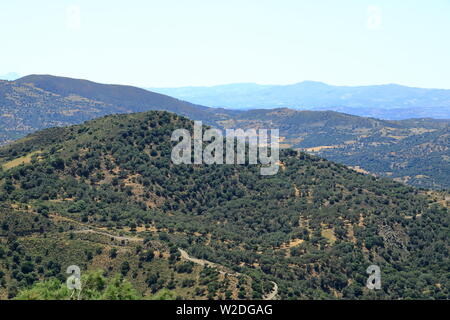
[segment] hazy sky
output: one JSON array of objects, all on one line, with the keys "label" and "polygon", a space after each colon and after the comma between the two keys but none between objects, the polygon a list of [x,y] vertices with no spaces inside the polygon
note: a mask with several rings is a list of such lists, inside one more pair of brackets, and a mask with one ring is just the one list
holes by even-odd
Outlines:
[{"label": "hazy sky", "polygon": [[89,79],[100,82],[152,86],[212,85],[239,82],[282,84],[313,80],[339,85],[356,85],[392,83],[423,87],[450,88],[450,0],[339,0],[219,0],[135,0],[119,1],[81,0],[77,1],[55,0],[0,0],[0,74],[16,72],[22,75],[34,73],[59,75]]}]

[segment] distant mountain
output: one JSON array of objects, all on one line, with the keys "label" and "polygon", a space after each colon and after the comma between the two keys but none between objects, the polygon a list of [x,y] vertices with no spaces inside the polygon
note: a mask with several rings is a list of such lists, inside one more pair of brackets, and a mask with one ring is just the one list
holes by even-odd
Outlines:
[{"label": "distant mountain", "polygon": [[[76,126],[43,130],[0,149],[0,299],[14,298],[17,292],[46,279],[67,279],[66,268],[76,262],[84,276],[88,270],[101,269],[110,280],[118,273],[134,285],[140,296],[150,297],[165,288],[181,299],[283,299],[450,299],[449,256],[450,217],[445,193],[423,192],[393,181],[361,174],[344,166],[290,149],[280,152],[280,170],[274,176],[262,176],[257,165],[175,165],[171,160],[171,132],[182,127],[193,133],[193,122],[171,113],[151,111],[140,113],[102,117]],[[382,286],[379,291],[366,288],[367,267],[374,264],[382,269]],[[48,289],[58,290],[59,282]],[[89,286],[82,294],[93,292]]]},{"label": "distant mountain", "polygon": [[19,138],[34,131],[50,127],[71,125],[105,115],[119,113],[129,113],[152,110],[160,110],[169,111],[201,120],[208,108],[196,105],[163,95],[138,88],[129,86],[100,84],[91,81],[44,75],[30,75],[14,81],[0,81],[0,144]]},{"label": "distant mountain", "polygon": [[159,88],[152,88],[151,90],[192,102],[210,106],[237,109],[267,109],[283,107],[295,109],[322,110],[332,110],[362,116],[389,119],[423,118],[425,117],[445,119],[450,118],[450,90],[413,88],[394,84],[370,86],[334,86],[319,82],[306,81],[291,85],[261,85],[245,83],[205,87]]},{"label": "distant mountain", "polygon": [[[152,110],[168,111],[221,128],[279,128],[283,141],[282,146],[296,148],[314,154],[382,176],[388,176],[415,186],[438,189],[443,188],[450,188],[449,128],[450,120],[419,119],[415,120],[389,121],[361,117],[330,111],[301,111],[283,108],[271,110],[264,109],[244,111],[210,108],[182,101],[168,96],[129,86],[99,84],[90,81],[41,75],[31,75],[12,82],[0,81],[0,145],[5,144],[35,131],[51,127],[58,127],[81,123],[87,120],[110,114],[138,112]],[[237,91],[243,86],[239,85],[234,89]]]},{"label": "distant mountain", "polygon": [[[48,75],[30,75],[17,80],[11,85],[24,85],[32,88],[36,88],[50,92],[53,96],[57,96],[77,102],[80,100],[91,103],[98,108],[99,111],[103,111],[100,105],[107,108],[109,112],[132,112],[147,111],[153,108],[163,109],[182,114],[185,113],[191,114],[207,108],[160,94],[141,89],[136,87],[121,85],[101,84],[86,80],[52,76]],[[81,112],[84,110],[77,110],[77,111]]]}]

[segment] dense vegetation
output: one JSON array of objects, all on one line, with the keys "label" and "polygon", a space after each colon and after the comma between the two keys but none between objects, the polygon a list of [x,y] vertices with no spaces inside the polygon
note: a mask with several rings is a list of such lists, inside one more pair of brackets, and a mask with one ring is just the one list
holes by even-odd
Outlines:
[{"label": "dense vegetation", "polygon": [[17,300],[67,300],[71,299],[82,300],[139,300],[141,297],[128,281],[124,280],[120,274],[110,279],[104,278],[102,270],[90,272],[81,279],[81,286],[82,290],[77,290],[73,291],[68,288],[66,284],[55,278],[36,283],[29,289],[25,289],[18,294],[15,298]]},{"label": "dense vegetation", "polygon": [[[172,130],[182,127],[192,130],[192,122],[167,112],[149,112],[137,114],[109,116],[71,127],[44,130],[0,149],[0,201],[0,290],[5,298],[12,298],[40,280],[56,278],[62,281],[66,278],[65,267],[78,264],[83,271],[104,268],[107,278],[120,274],[134,285],[139,295],[149,297],[165,289],[171,290],[179,298],[239,299],[262,298],[273,289],[273,281],[279,286],[278,297],[282,299],[340,298],[349,299],[365,299],[450,298],[450,263],[449,250],[450,216],[448,210],[438,202],[410,187],[388,180],[360,174],[341,165],[289,149],[282,151],[280,172],[273,176],[260,176],[258,167],[253,165],[174,165],[170,160],[171,150],[175,143],[170,141]],[[372,292],[366,288],[366,268],[372,264],[380,265],[382,272],[382,290]],[[187,261],[180,256],[180,247],[194,257],[215,262],[216,267],[205,267]]]},{"label": "dense vegetation", "polygon": [[450,189],[450,120],[416,119],[397,121],[388,121],[369,118],[364,118],[332,112],[297,111],[286,109],[254,110],[231,116],[227,120],[218,121],[217,126],[230,127],[252,128],[256,125],[265,128],[280,128],[280,135],[284,137],[283,146],[287,147],[298,148],[309,153],[350,166],[358,167],[373,174],[390,177],[417,187],[437,189]]},{"label": "dense vegetation", "polygon": [[337,149],[327,149],[321,150],[318,154],[331,160],[347,164],[347,165],[360,167],[372,173],[393,178],[396,180],[421,188],[442,189],[450,189],[450,127],[417,135],[406,136],[397,141],[393,140],[384,143],[372,142],[377,141],[376,137],[361,139],[356,144],[346,145]]}]

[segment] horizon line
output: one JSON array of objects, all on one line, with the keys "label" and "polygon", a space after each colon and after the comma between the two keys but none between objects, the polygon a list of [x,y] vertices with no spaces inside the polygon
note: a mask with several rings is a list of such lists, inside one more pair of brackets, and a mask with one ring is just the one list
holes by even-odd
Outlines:
[{"label": "horizon line", "polygon": [[14,80],[2,79],[0,77],[0,81],[16,81],[29,76],[47,76],[80,80],[84,80],[102,84],[114,85],[133,86],[147,90],[156,89],[171,89],[194,88],[209,88],[230,86],[237,85],[250,85],[272,87],[280,87],[291,86],[308,83],[320,84],[332,87],[346,87],[350,88],[367,87],[397,86],[401,87],[417,89],[434,90],[450,90],[450,88],[427,87],[408,85],[392,82],[376,84],[345,85],[338,85],[316,80],[304,80],[297,82],[288,83],[282,84],[250,82],[245,81],[243,82],[233,82],[209,85],[192,85],[170,86],[154,86],[140,85],[125,83],[110,83],[99,80],[91,80],[90,78],[84,77],[38,73],[31,73],[26,75],[22,75],[14,72],[9,72],[1,75],[5,76],[9,74],[15,74],[20,76]]}]

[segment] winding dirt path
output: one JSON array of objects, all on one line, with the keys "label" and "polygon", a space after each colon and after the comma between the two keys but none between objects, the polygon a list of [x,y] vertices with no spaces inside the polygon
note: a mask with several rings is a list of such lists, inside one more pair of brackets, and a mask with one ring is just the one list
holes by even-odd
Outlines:
[{"label": "winding dirt path", "polygon": [[189,256],[189,254],[184,250],[180,248],[178,249],[181,255],[181,258],[185,260],[190,261],[196,264],[204,266],[215,267],[220,267],[217,264],[206,260],[194,258]]},{"label": "winding dirt path", "polygon": [[82,230],[78,230],[71,232],[74,233],[90,233],[97,234],[105,236],[107,236],[114,239],[115,240],[120,241],[139,242],[143,242],[143,239],[141,238],[130,237],[120,236],[113,235],[108,233],[95,230],[91,229],[84,229]]},{"label": "winding dirt path", "polygon": [[263,299],[264,300],[276,300],[276,297],[278,293],[278,287],[277,283],[276,283],[272,281],[271,282],[273,285],[274,286],[272,292],[266,295]]},{"label": "winding dirt path", "polygon": [[[211,262],[207,260],[195,258],[190,256],[184,249],[178,248],[182,259],[189,261],[202,266],[206,266],[210,267],[217,268],[220,273],[224,275],[241,276],[244,275],[236,272],[232,273],[226,272],[219,269],[226,269],[225,267],[216,263]],[[89,233],[103,235],[114,239],[118,241],[139,242],[143,242],[144,239],[135,237],[117,236],[109,233],[96,230],[92,229],[84,229],[80,230],[71,231],[74,233],[85,234]],[[264,296],[263,300],[276,300],[278,293],[278,284],[272,281],[271,282],[273,285],[273,291]],[[52,218],[58,218],[71,221],[72,222],[78,222],[78,224],[84,226],[83,224],[71,219],[60,216],[55,216]]]},{"label": "winding dirt path", "polygon": [[[180,248],[178,249],[179,251],[182,259],[189,261],[202,266],[206,266],[218,268],[223,268],[224,270],[224,267],[218,264],[211,262],[207,260],[194,258],[189,256],[189,254],[184,250]],[[276,300],[276,297],[278,293],[278,286],[276,282],[271,281],[274,287],[273,288],[272,292],[271,292],[264,296],[263,300]],[[243,274],[239,273],[230,273],[220,270],[218,271],[222,274],[226,274],[236,276],[240,276]]]}]

